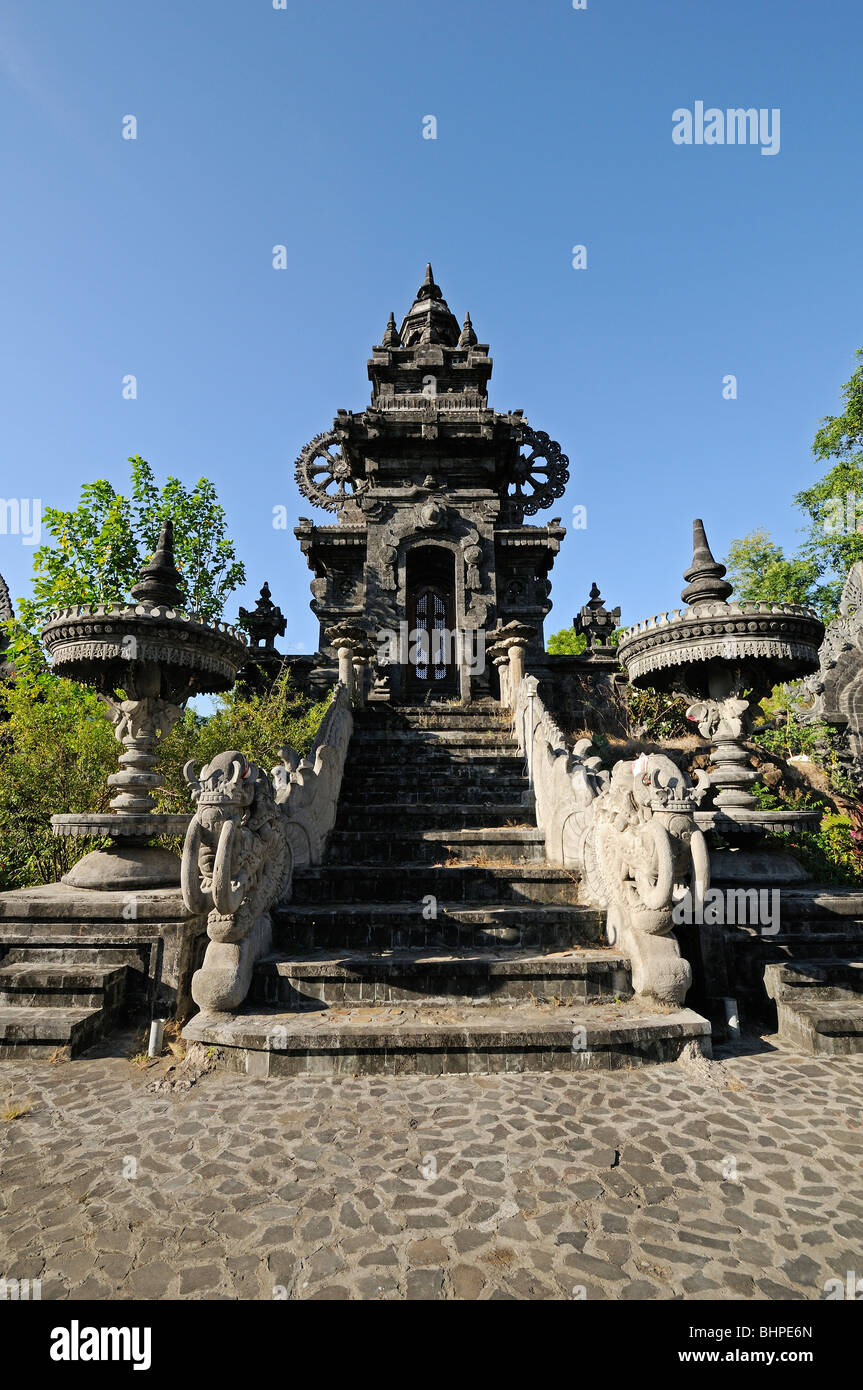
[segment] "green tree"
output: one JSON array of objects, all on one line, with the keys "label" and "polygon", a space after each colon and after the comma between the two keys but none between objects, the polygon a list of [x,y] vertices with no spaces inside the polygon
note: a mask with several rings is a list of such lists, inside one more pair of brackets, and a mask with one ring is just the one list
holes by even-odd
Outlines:
[{"label": "green tree", "polygon": [[794,503],[807,517],[803,541],[796,554],[788,558],[765,530],[759,529],[732,543],[726,564],[738,598],[753,601],[781,601],[812,604],[826,622],[836,614],[847,572],[854,563],[863,559],[863,349],[857,349],[858,365],[840,392],[845,407],[839,415],[825,417],[816,432],[811,450],[816,463],[832,465],[822,479],[795,495]]},{"label": "green tree", "polygon": [[271,687],[263,692],[242,692],[237,687],[216,699],[216,709],[211,715],[203,716],[188,708],[159,749],[160,768],[165,784],[156,794],[161,810],[183,813],[191,808],[189,789],[183,774],[184,765],[190,760],[201,766],[223,751],[236,748],[268,772],[277,760],[278,748],[287,744],[302,756],[308,752],[332,697],[315,703],[292,686],[289,668],[284,668]]},{"label": "green tree", "polygon": [[78,507],[67,511],[52,507],[44,508],[44,522],[53,542],[34,553],[33,598],[18,605],[22,626],[34,632],[53,608],[82,603],[116,602],[126,599],[142,568],[155,549],[163,520],[173,518],[176,563],[183,576],[187,608],[206,620],[221,617],[228,594],[246,579],[244,567],[236,558],[234,543],[226,533],[226,518],[211,480],[202,477],[191,489],[172,476],[160,487],[149,464],[138,455],[131,457],[131,496],[121,495],[106,479],[83,485]]},{"label": "green tree", "polygon": [[817,483],[797,494],[795,502],[809,517],[802,555],[816,565],[823,581],[825,615],[829,617],[836,613],[845,578],[851,565],[863,559],[863,349],[857,349],[858,364],[849,380],[840,388],[844,407],[840,415],[824,417],[815,436],[812,453],[817,462],[831,462],[829,470]]},{"label": "green tree", "polygon": [[547,653],[555,655],[577,655],[584,651],[587,645],[585,634],[576,634],[573,627],[560,630],[550,635],[547,640]]},{"label": "green tree", "polygon": [[732,541],[725,561],[729,579],[734,587],[734,597],[738,600],[756,602],[783,602],[814,605],[819,608],[831,598],[818,583],[819,567],[814,557],[786,558],[782,548],[772,540],[769,533],[763,529],[758,529],[739,539]]},{"label": "green tree", "polygon": [[[574,628],[570,627],[550,635],[547,640],[547,653],[557,655],[577,655],[583,652],[587,646],[587,640],[584,634],[576,634]],[[625,628],[618,628],[612,631],[609,641],[609,646],[616,647]]]},{"label": "green tree", "polygon": [[117,770],[120,748],[96,694],[68,680],[51,675],[43,665],[17,667],[15,681],[0,685],[0,889],[58,880],[95,842],[52,835],[49,818],[55,813],[79,811],[106,811],[113,792],[105,782],[109,773]]}]

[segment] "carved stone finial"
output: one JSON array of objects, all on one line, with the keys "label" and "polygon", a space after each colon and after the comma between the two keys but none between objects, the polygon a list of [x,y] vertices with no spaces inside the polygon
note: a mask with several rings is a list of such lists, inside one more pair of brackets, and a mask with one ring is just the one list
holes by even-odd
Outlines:
[{"label": "carved stone finial", "polygon": [[690,606],[708,602],[725,602],[733,590],[733,586],[723,578],[727,568],[715,560],[710,550],[702,519],[695,519],[693,523],[693,553],[691,565],[683,576],[687,583],[681,594],[682,601]]},{"label": "carved stone finial", "polygon": [[609,640],[614,630],[619,624],[621,611],[619,607],[613,610],[607,610],[595,580],[591,587],[589,601],[581,609],[574,619],[573,626],[576,634],[584,634],[587,640],[587,649],[602,647],[611,649]]},{"label": "carved stone finial", "polygon": [[397,329],[393,312],[390,312],[389,318],[385,332],[382,339],[382,346],[388,348],[393,348],[401,345],[401,340]]},{"label": "carved stone finial", "polygon": [[255,608],[251,611],[241,607],[239,610],[240,624],[248,631],[253,649],[263,645],[269,650],[273,649],[275,638],[284,635],[286,628],[286,618],[279,607],[272,603],[269,584],[265,581],[263,585]]},{"label": "carved stone finial", "polygon": [[442,290],[434,279],[430,262],[426,267],[424,280],[417,292],[415,300],[402,323],[399,336],[401,345],[408,348],[438,344],[451,347],[456,346],[459,336],[458,323],[443,297]]},{"label": "carved stone finial", "polygon": [[461,348],[471,347],[476,345],[478,341],[477,336],[473,328],[471,321],[470,314],[466,313],[462,330],[458,340],[458,346]]},{"label": "carved stone finial", "polygon": [[167,606],[172,608],[181,607],[186,599],[181,577],[174,560],[173,537],[173,522],[170,517],[163,522],[156,550],[146,566],[142,569],[140,580],[131,589],[132,597],[137,601]]}]

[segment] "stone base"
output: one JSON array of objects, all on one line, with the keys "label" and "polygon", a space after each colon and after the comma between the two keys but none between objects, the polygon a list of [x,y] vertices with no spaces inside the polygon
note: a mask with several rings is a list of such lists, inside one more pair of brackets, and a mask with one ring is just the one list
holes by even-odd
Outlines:
[{"label": "stone base", "polygon": [[[677,930],[683,952],[694,962],[695,984],[689,1002],[706,1013],[711,1013],[710,999],[730,996],[736,999],[744,1027],[773,1026],[773,1008],[780,1002],[769,984],[773,966],[786,966],[796,973],[788,978],[798,981],[798,967],[814,967],[831,972],[843,971],[849,962],[863,960],[863,892],[850,887],[804,883],[754,879],[739,885],[744,891],[750,889],[766,892],[766,904],[772,920],[768,928],[748,922],[718,925],[681,926]],[[794,997],[802,1003],[805,996],[799,988]],[[738,884],[729,881],[729,890]]]},{"label": "stone base", "polygon": [[[190,992],[191,978],[202,960],[206,939],[206,914],[189,916],[179,889],[109,892],[75,888],[62,882],[48,885],[0,893],[0,1005],[4,1010],[0,1036],[18,1057],[26,1046],[44,1046],[43,1056],[65,1040],[75,1053],[111,1027],[121,1008],[150,1006],[155,999],[165,1011],[185,1017],[194,1010]],[[105,972],[110,966],[125,970],[121,999],[112,987],[106,993]],[[68,1038],[42,1025],[77,1025]],[[76,1013],[96,1010],[98,1018],[83,1025]]]},{"label": "stone base", "polygon": [[315,1013],[274,1009],[228,1015],[198,1014],[183,1031],[185,1041],[202,1043],[220,1049],[219,1065],[254,1076],[284,1075],[457,1074],[628,1068],[650,1063],[674,1061],[693,1041],[706,1056],[711,1054],[710,1023],[689,1009],[653,1011],[640,1000],[616,1005],[548,1008],[524,1006],[507,1009],[425,1005],[419,1006],[323,1009]]},{"label": "stone base", "polygon": [[179,888],[181,863],[177,855],[165,848],[117,844],[106,850],[101,849],[92,851],[77,862],[61,881],[72,888],[110,892],[145,891],[161,888]]}]

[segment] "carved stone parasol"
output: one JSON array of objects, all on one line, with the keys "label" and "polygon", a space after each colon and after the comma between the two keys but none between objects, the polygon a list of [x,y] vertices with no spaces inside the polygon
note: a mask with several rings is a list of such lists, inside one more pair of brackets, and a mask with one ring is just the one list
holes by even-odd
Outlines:
[{"label": "carved stone parasol", "polygon": [[756,778],[743,743],[751,727],[750,707],[780,682],[799,677],[816,668],[824,627],[812,608],[782,603],[729,602],[733,587],[724,577],[726,568],[713,559],[701,520],[693,521],[693,558],[681,596],[687,607],[656,615],[631,627],[622,636],[617,652],[632,684],[685,695],[695,701],[687,713],[713,745],[712,785],[716,789],[714,803],[720,819],[755,828],[811,820],[811,814],[791,811],[760,812],[748,785]]},{"label": "carved stone parasol", "polygon": [[156,741],[167,736],[191,696],[230,689],[247,653],[244,636],[224,622],[204,623],[184,610],[181,577],[174,562],[172,521],[164,522],[157,549],[132,590],[133,602],[75,607],[51,613],[41,635],[57,673],[96,690],[106,706],[121,745],[120,770],[107,779],[117,791],[109,812],[53,815],[52,826],[55,835],[112,839],[110,849],[93,851],[77,862],[63,880],[74,887],[107,890],[143,889],[179,885],[180,860],[167,849],[147,847],[151,837],[184,834],[190,818],[185,814],[159,814],[151,794],[163,781],[157,770]]}]

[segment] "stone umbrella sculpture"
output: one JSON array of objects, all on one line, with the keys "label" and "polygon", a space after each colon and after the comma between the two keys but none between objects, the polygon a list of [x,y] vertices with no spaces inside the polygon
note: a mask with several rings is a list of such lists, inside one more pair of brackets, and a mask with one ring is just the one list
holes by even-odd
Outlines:
[{"label": "stone umbrella sculpture", "polygon": [[229,690],[248,653],[244,636],[223,622],[203,622],[185,610],[181,578],[173,557],[173,523],[169,518],[163,523],[157,549],[131,591],[133,602],[74,607],[51,613],[41,635],[57,673],[96,690],[106,706],[122,749],[119,771],[107,779],[116,792],[108,812],[59,814],[52,817],[52,830],[58,835],[112,840],[110,848],[93,850],[76,863],[62,881],[77,888],[104,890],[137,890],[180,885],[180,860],[167,849],[148,845],[153,837],[184,834],[190,815],[158,813],[151,793],[162,784],[156,751],[158,740],[166,737],[193,695]]},{"label": "stone umbrella sculpture", "polygon": [[812,819],[812,813],[789,811],[761,812],[749,787],[757,775],[751,767],[744,742],[751,728],[751,708],[777,684],[806,674],[818,667],[818,648],[824,633],[823,623],[812,608],[782,603],[731,602],[732,586],[724,577],[727,569],[712,556],[701,519],[693,521],[693,559],[683,576],[687,584],[681,595],[686,607],[657,615],[630,627],[621,637],[617,653],[632,684],[686,696],[694,701],[687,713],[712,744],[715,823],[728,827],[760,829],[769,824],[795,824]]}]

